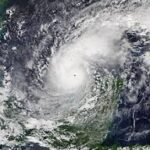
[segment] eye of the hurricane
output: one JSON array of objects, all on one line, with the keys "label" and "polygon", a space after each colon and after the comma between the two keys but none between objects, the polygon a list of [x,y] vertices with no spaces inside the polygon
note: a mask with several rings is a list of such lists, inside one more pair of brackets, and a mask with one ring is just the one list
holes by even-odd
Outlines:
[{"label": "eye of the hurricane", "polygon": [[70,65],[70,69],[68,68],[64,68],[64,71],[62,68],[62,75],[61,73],[59,80],[60,80],[59,84],[60,82],[60,88],[63,84],[63,89],[66,89],[67,90],[79,88],[83,83],[85,78],[85,74],[83,68],[82,68],[79,66],[73,66],[71,67]]},{"label": "eye of the hurricane", "polygon": [[77,93],[75,92],[82,90],[80,89],[85,89],[86,86],[88,82],[88,70],[85,62],[81,57],[71,50],[69,50],[66,52],[65,53],[62,49],[62,52],[59,52],[55,55],[54,55],[50,64],[49,80],[51,88],[50,87],[51,91],[49,92],[56,92],[52,94],[54,94],[61,95],[66,94],[70,94]]},{"label": "eye of the hurricane", "polygon": [[[58,89],[55,89],[61,91],[66,92],[72,92],[72,90],[74,91],[78,90],[81,86],[85,84],[86,76],[86,72],[83,67],[83,66],[76,65],[74,64],[70,64],[68,61],[68,64],[62,63],[61,62],[59,63],[55,66],[53,66],[54,68],[55,73],[54,74],[56,79],[54,81],[53,79],[53,84],[56,84],[56,88]],[[56,72],[55,69],[58,69]],[[57,83],[54,83],[55,82]]]}]

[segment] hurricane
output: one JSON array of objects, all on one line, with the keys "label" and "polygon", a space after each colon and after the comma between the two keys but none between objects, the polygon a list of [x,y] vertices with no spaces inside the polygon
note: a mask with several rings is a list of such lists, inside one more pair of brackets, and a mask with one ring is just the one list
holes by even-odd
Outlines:
[{"label": "hurricane", "polygon": [[5,150],[78,150],[129,149],[131,148],[136,149],[140,148],[144,150],[149,149],[150,128],[149,117],[150,104],[149,106],[150,74],[150,2],[147,0],[101,0],[65,0],[61,1],[57,0],[49,1],[51,0],[1,0],[0,5],[0,105],[0,149]]}]

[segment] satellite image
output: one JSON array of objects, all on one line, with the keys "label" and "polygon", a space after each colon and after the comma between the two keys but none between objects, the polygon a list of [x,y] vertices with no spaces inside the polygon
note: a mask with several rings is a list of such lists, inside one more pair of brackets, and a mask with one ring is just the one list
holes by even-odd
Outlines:
[{"label": "satellite image", "polygon": [[0,0],[0,150],[150,150],[150,0]]}]

